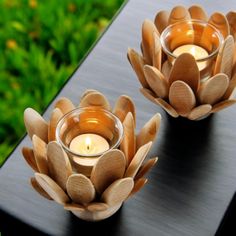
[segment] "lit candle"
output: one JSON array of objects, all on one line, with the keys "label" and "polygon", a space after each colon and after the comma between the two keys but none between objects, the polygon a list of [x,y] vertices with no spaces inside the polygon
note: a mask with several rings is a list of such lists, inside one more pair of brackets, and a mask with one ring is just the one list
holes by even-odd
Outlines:
[{"label": "lit candle", "polygon": [[95,155],[102,153],[106,151],[110,148],[109,144],[106,139],[99,135],[90,133],[86,133],[88,134],[83,134],[79,135],[72,139],[72,140],[69,146],[70,150],[74,152],[78,153],[84,156],[89,155]]},{"label": "lit candle", "polygon": [[[183,45],[179,47],[176,48],[173,52],[173,54],[177,57],[182,54],[184,53],[188,53],[192,54],[196,61],[197,60],[204,58],[205,58],[209,55],[207,51],[203,48],[199,46],[192,44],[186,44],[188,45]],[[204,69],[207,66],[207,62],[205,61],[201,62],[197,62],[197,63],[199,70],[200,71]]]}]

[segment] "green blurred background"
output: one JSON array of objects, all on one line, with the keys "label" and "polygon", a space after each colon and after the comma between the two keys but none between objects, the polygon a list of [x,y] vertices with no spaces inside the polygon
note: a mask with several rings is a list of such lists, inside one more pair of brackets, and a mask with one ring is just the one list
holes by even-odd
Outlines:
[{"label": "green blurred background", "polygon": [[23,122],[23,112],[26,107],[32,107],[41,113],[49,103],[77,66],[82,58],[97,38],[105,29],[114,15],[125,0],[14,0],[0,0],[0,166],[15,146],[19,140],[25,134],[25,128]]}]

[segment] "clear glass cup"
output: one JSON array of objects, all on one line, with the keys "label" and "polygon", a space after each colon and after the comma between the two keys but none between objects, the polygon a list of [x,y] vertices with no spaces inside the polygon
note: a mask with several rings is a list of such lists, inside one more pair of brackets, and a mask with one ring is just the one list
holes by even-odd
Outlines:
[{"label": "clear glass cup", "polygon": [[221,33],[212,25],[206,22],[198,20],[188,20],[184,21],[181,21],[174,24],[168,26],[162,33],[160,37],[162,48],[165,53],[166,54],[171,65],[173,65],[176,59],[181,53],[188,52],[194,56],[198,66],[200,73],[201,79],[208,77],[212,72],[214,61],[218,53],[223,41],[223,37]]},{"label": "clear glass cup", "polygon": [[[86,107],[84,108],[77,108],[66,114],[61,118],[57,125],[56,130],[56,139],[62,146],[72,161],[72,165],[77,171],[89,176],[92,168],[95,163],[100,156],[106,152],[112,149],[118,148],[120,144],[123,137],[123,127],[121,121],[112,113],[104,109],[96,107]],[[85,134],[89,135],[87,136],[95,135],[104,140],[109,144],[108,149],[101,152],[96,153],[92,153],[92,154],[81,151],[76,151],[71,148],[71,144],[75,138],[80,137]]]}]

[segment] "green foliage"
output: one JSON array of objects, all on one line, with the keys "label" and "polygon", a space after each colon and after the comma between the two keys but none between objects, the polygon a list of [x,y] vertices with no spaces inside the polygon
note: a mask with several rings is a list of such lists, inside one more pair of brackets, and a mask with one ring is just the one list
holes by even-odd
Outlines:
[{"label": "green foliage", "polygon": [[23,122],[23,112],[26,107],[32,107],[42,114],[42,112],[76,67],[83,56],[95,40],[107,25],[124,0],[65,0],[61,1],[55,0],[0,0],[0,110],[0,165],[5,159],[25,132],[25,128]]}]

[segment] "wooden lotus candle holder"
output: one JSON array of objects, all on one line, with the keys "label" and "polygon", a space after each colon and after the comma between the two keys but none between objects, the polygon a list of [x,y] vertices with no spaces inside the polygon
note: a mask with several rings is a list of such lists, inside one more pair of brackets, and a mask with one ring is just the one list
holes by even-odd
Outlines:
[{"label": "wooden lotus candle holder", "polygon": [[[127,96],[121,95],[117,100],[112,113],[119,118],[123,125],[123,138],[119,147],[107,151],[97,158],[92,168],[90,173],[86,175],[78,171],[71,158],[60,143],[56,141],[56,131],[58,123],[75,108],[71,101],[66,98],[61,98],[55,103],[55,107],[51,114],[50,120],[47,122],[33,109],[27,108],[24,113],[24,121],[28,134],[32,140],[32,144],[33,148],[23,147],[22,153],[26,161],[35,172],[34,176],[30,180],[31,184],[35,191],[47,199],[52,200],[62,205],[64,209],[70,211],[79,218],[90,221],[98,221],[107,218],[115,213],[121,206],[123,202],[135,194],[146,184],[147,180],[144,176],[157,162],[157,157],[144,161],[158,132],[161,118],[160,114],[154,115],[143,127],[136,135],[135,131],[136,115],[134,102]],[[79,108],[95,107],[111,111],[110,105],[106,97],[101,93],[95,90],[88,90],[82,95]]]},{"label": "wooden lotus candle holder", "polygon": [[[236,102],[233,98],[236,82],[236,12],[231,11],[226,16],[218,12],[213,13],[209,18],[201,6],[194,5],[187,9],[182,6],[176,6],[170,12],[166,11],[161,11],[157,13],[154,22],[150,20],[144,20],[142,27],[142,37],[141,48],[142,54],[140,54],[133,49],[128,49],[128,59],[138,78],[142,86],[140,91],[147,99],[160,106],[169,114],[173,117],[181,116],[191,120],[198,120],[232,105]],[[175,50],[179,48],[189,44],[198,49],[205,50],[208,55],[206,62],[201,55],[199,57],[196,52],[187,51],[174,55]],[[211,28],[216,29],[214,34],[220,34],[219,40],[211,31]],[[169,49],[166,46],[165,39],[172,40],[168,45]],[[201,70],[202,63],[206,65],[206,70]],[[219,48],[212,44],[218,40]],[[194,21],[205,26],[198,25],[193,25]],[[175,29],[181,24],[181,28]],[[203,77],[207,71],[207,77]],[[168,29],[173,30],[167,33]],[[193,31],[198,31],[195,35]]]}]

